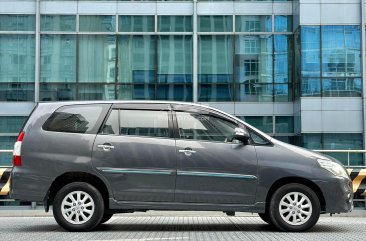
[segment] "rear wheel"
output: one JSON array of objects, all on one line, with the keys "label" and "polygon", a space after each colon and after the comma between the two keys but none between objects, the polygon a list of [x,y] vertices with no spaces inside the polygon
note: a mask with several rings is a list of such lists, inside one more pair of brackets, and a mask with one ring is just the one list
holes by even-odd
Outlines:
[{"label": "rear wheel", "polygon": [[274,225],[278,228],[283,231],[305,231],[313,227],[317,222],[319,218],[321,209],[319,199],[313,190],[306,186],[301,184],[288,184],[281,187],[274,193],[271,199],[269,210],[269,215]]},{"label": "rear wheel", "polygon": [[96,227],[99,224],[103,217],[104,211],[104,201],[99,191],[93,186],[87,183],[81,182],[75,182],[66,185],[57,192],[53,202],[53,211],[55,219],[60,226],[69,231],[89,231]]},{"label": "rear wheel", "polygon": [[259,217],[265,222],[268,224],[272,225],[273,224],[268,213],[258,213]]}]

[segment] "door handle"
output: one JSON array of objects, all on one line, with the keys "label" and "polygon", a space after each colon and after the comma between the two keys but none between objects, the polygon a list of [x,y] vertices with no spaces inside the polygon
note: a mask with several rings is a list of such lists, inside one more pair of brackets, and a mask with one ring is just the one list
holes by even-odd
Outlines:
[{"label": "door handle", "polygon": [[104,152],[105,151],[109,151],[115,148],[113,147],[115,146],[110,145],[112,144],[104,143],[106,144],[101,144],[97,145],[98,148],[102,148]]},{"label": "door handle", "polygon": [[191,156],[193,154],[197,152],[195,151],[190,148],[186,148],[178,151],[179,153],[183,153],[187,156]]}]

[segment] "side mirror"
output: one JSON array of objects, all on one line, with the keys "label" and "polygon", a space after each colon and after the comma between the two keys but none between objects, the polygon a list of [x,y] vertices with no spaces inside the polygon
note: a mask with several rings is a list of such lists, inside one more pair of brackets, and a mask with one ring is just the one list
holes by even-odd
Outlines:
[{"label": "side mirror", "polygon": [[244,143],[244,144],[248,144],[248,142],[250,138],[250,134],[245,130],[241,128],[235,128],[235,132],[233,136],[233,139],[236,139]]}]

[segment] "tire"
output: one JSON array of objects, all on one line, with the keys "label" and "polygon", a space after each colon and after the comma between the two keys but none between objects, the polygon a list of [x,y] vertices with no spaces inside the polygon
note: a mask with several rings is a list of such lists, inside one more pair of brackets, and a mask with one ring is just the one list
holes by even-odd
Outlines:
[{"label": "tire", "polygon": [[259,217],[265,222],[268,224],[273,225],[273,224],[269,215],[267,214],[269,213],[258,213]]},{"label": "tire", "polygon": [[56,195],[53,202],[53,212],[55,219],[60,226],[69,231],[89,231],[95,228],[102,220],[104,212],[104,203],[103,198],[99,191],[93,186],[87,183],[81,182],[75,182],[66,185],[59,190]]},{"label": "tire", "polygon": [[114,214],[112,213],[105,212],[100,222],[100,224],[103,224],[111,219]]},{"label": "tire", "polygon": [[[313,227],[317,222],[319,218],[321,209],[320,203],[319,199],[313,190],[306,186],[301,184],[293,183],[282,186],[277,190],[276,190],[272,196],[269,208],[269,215],[272,222],[276,227],[282,231],[289,231],[300,232],[305,231]],[[280,208],[283,212],[281,215]]]}]

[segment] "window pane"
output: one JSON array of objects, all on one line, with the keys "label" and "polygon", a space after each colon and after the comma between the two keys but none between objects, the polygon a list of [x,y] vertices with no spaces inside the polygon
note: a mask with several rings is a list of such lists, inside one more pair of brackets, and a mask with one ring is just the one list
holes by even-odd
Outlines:
[{"label": "window pane", "polygon": [[302,96],[305,97],[311,97],[309,96],[317,97],[321,96],[321,89],[320,78],[302,78],[301,88]]},{"label": "window pane", "polygon": [[236,32],[272,32],[272,16],[268,16],[262,15],[264,16],[252,15],[248,15],[246,16],[236,16],[235,21],[235,26]]},{"label": "window pane", "polygon": [[276,16],[275,17],[275,22],[274,26],[275,28],[275,32],[292,32],[292,16],[288,15],[278,15]]},{"label": "window pane", "polygon": [[198,16],[198,32],[232,32],[233,30],[232,16]]},{"label": "window pane", "polygon": [[119,32],[154,32],[155,30],[155,20],[154,16],[119,16]]},{"label": "window pane", "polygon": [[114,100],[116,95],[115,92],[115,85],[113,84],[79,84],[77,90],[78,90],[77,97],[78,100]]},{"label": "window pane", "polygon": [[63,101],[76,100],[76,84],[65,84],[45,83],[41,83],[40,86],[40,101]]},{"label": "window pane", "polygon": [[192,101],[193,99],[192,94],[192,84],[162,84],[157,86],[157,95],[156,99],[159,100],[166,100],[185,101]]},{"label": "window pane", "polygon": [[109,15],[102,15],[100,16],[80,16],[79,19],[79,30],[82,32],[114,32],[115,30],[116,21],[115,20],[115,16]]},{"label": "window pane", "polygon": [[323,86],[322,92],[323,96],[328,97],[360,97],[362,92],[362,82],[360,78],[324,78],[323,81]]},{"label": "window pane", "polygon": [[238,101],[257,102],[272,102],[273,100],[273,84],[253,83],[252,84],[250,81],[244,84],[236,84],[235,88],[236,92],[236,98]]},{"label": "window pane", "polygon": [[154,100],[155,98],[155,85],[153,84],[128,84],[124,85],[118,85],[117,88],[117,99],[124,100],[129,100],[133,99],[140,100]]},{"label": "window pane", "polygon": [[[231,89],[232,83],[233,61],[233,45],[231,36],[199,36],[198,51],[198,80],[200,84],[207,83],[204,85],[200,86],[199,96],[199,100],[206,101],[232,101],[232,96]],[[208,84],[216,84],[211,87]]]},{"label": "window pane", "polygon": [[35,15],[14,15],[16,14],[9,15],[11,14],[7,15],[0,14],[0,31],[35,31]]},{"label": "window pane", "polygon": [[131,35],[129,36],[118,36],[118,82],[123,83],[133,83],[137,84],[150,83],[155,83],[156,74],[155,70],[156,58],[156,41],[154,36],[145,35],[143,36]]},{"label": "window pane", "polygon": [[275,35],[274,38],[274,82],[277,83],[290,83],[292,82],[292,78],[293,46],[292,42],[293,40],[292,36],[286,35]]},{"label": "window pane", "polygon": [[231,138],[235,132],[237,125],[233,123],[226,120],[211,116],[207,115],[203,115],[195,113],[180,112],[176,112],[179,132],[181,139],[187,139],[204,140],[211,141],[228,142]]},{"label": "window pane", "polygon": [[357,77],[361,76],[361,72],[360,31],[360,26],[322,26],[322,65],[323,71],[322,75],[325,77]]},{"label": "window pane", "polygon": [[276,122],[275,126],[276,130],[276,133],[293,133],[294,131],[294,120],[293,116],[276,116]]},{"label": "window pane", "polygon": [[[27,117],[23,116],[0,116],[0,133],[19,133]],[[0,149],[1,151],[1,147]]]},{"label": "window pane", "polygon": [[34,83],[18,83],[14,82],[16,83],[0,83],[0,101],[33,101],[34,99]]},{"label": "window pane", "polygon": [[158,16],[158,31],[161,32],[192,32],[192,16]]},{"label": "window pane", "polygon": [[305,77],[320,77],[320,26],[309,26],[305,27],[301,27],[301,75]]},{"label": "window pane", "polygon": [[80,133],[86,133],[94,128],[99,117],[104,107],[100,105],[83,105],[85,106],[79,105],[75,105],[73,106],[68,106],[59,108],[56,112],[53,113],[43,126],[43,129],[47,131],[63,132]]},{"label": "window pane", "polygon": [[271,116],[248,116],[244,117],[239,117],[249,124],[262,131],[266,133],[273,133],[273,117]]},{"label": "window pane", "polygon": [[79,82],[86,82],[93,83],[97,82],[104,83],[108,83],[115,82],[115,71],[116,49],[115,36],[101,35],[78,35],[79,43],[79,53],[78,66]]},{"label": "window pane", "polygon": [[322,148],[321,134],[302,134],[303,142],[303,147],[313,150],[321,150]]},{"label": "window pane", "polygon": [[[13,150],[17,137],[15,136],[0,136],[0,150]],[[12,153],[0,153],[0,166],[12,166]]]},{"label": "window pane", "polygon": [[168,113],[165,111],[152,111],[130,110],[120,110],[120,133],[123,135],[136,135],[140,136],[163,137],[169,137],[168,118]]},{"label": "window pane", "polygon": [[76,31],[76,16],[74,15],[42,15],[41,18],[41,31]]},{"label": "window pane", "polygon": [[292,101],[292,85],[290,84],[274,84],[274,101],[277,102],[287,102]]},{"label": "window pane", "polygon": [[101,131],[101,134],[114,135],[118,135],[119,133],[119,128],[118,117],[119,111],[117,110],[112,110],[110,113],[110,114]]},{"label": "window pane", "polygon": [[76,82],[76,35],[41,35],[41,77],[40,82]]}]

